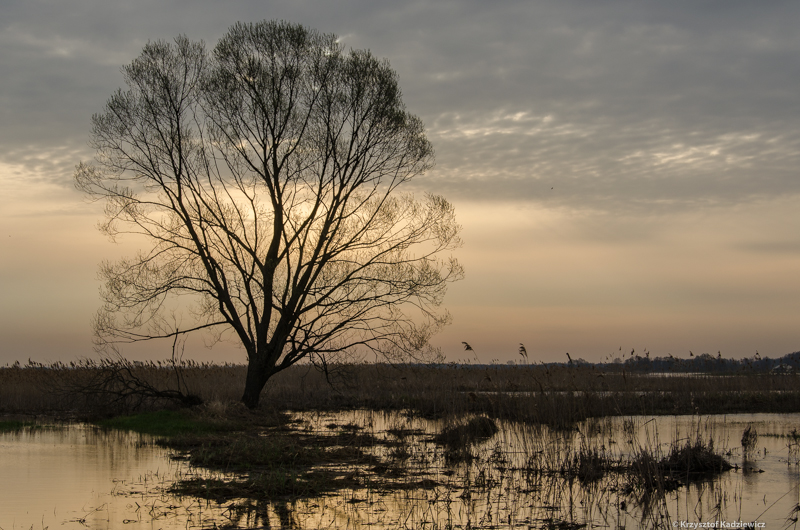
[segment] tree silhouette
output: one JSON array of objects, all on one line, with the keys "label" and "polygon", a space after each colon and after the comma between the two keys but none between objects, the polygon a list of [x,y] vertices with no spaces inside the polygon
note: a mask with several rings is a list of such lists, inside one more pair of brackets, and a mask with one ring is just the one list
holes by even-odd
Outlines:
[{"label": "tree silhouette", "polygon": [[280,21],[233,25],[210,54],[203,46],[182,36],[171,42],[148,43],[140,56],[122,70],[127,87],[112,95],[103,111],[93,117],[92,140],[97,162],[78,166],[75,177],[78,188],[106,202],[106,219],[100,228],[112,238],[124,232],[144,236],[151,246],[134,257],[101,265],[103,305],[94,321],[97,347],[208,330],[216,340],[229,330],[247,352],[248,366],[242,402],[254,408],[269,377],[305,358],[324,362],[363,348],[394,358],[431,353],[427,338],[448,321],[448,313],[439,308],[448,282],[462,278],[462,266],[448,254],[460,244],[453,208],[443,197],[428,195],[421,199],[399,193],[398,188],[433,166],[433,151],[420,120],[405,110],[395,73],[386,62],[358,49],[346,53],[335,37]]}]

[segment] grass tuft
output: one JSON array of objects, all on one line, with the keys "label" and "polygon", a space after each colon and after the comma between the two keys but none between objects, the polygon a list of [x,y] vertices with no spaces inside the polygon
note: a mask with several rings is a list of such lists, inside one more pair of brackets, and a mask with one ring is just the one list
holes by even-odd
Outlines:
[{"label": "grass tuft", "polygon": [[748,425],[744,432],[741,440],[741,444],[744,452],[745,457],[751,456],[756,447],[758,440],[758,434],[756,430],[752,425]]},{"label": "grass tuft", "polygon": [[693,478],[703,475],[717,474],[734,468],[725,458],[715,452],[711,441],[706,443],[699,439],[693,442],[688,440],[683,446],[674,445],[670,454],[660,462],[660,468],[667,474],[674,477],[684,477],[686,482]]},{"label": "grass tuft", "polygon": [[491,419],[484,416],[479,416],[471,419],[465,423],[444,428],[441,433],[435,437],[434,441],[439,444],[451,447],[460,447],[467,446],[487,440],[496,434],[499,430],[495,422]]}]

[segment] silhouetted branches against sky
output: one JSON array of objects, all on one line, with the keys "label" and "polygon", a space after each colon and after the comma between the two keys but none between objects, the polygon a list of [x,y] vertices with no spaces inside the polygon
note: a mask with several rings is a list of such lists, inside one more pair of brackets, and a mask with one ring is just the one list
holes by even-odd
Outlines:
[{"label": "silhouetted branches against sky", "polygon": [[[397,187],[432,167],[433,151],[420,120],[404,110],[395,74],[386,63],[361,50],[345,54],[333,36],[282,23],[236,24],[209,56],[201,45],[179,36],[173,44],[160,41],[146,45],[141,56],[123,70],[128,89],[115,92],[102,113],[93,117],[93,144],[98,153],[96,166],[81,164],[75,176],[79,188],[107,202],[104,231],[112,236],[125,232],[146,236],[153,246],[139,255],[102,266],[104,306],[95,323],[99,344],[167,336],[208,327],[232,329],[251,357],[276,372],[311,354],[335,353],[361,346],[392,355],[422,349],[431,333],[448,321],[448,314],[438,309],[448,283],[463,276],[460,264],[447,253],[461,245],[453,208],[444,198],[430,194],[421,199],[398,193]],[[174,295],[200,299],[193,307],[194,323],[186,325],[177,317],[164,317]]]}]

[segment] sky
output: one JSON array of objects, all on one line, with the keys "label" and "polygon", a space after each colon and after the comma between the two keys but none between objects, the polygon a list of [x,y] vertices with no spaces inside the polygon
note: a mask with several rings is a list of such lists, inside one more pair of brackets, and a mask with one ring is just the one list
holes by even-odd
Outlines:
[{"label": "sky", "polygon": [[[336,35],[347,48],[369,49],[396,69],[407,109],[421,118],[436,152],[436,166],[414,183],[415,191],[442,194],[455,206],[465,245],[455,254],[466,270],[465,279],[451,286],[444,302],[454,322],[433,340],[451,361],[509,362],[523,343],[532,361],[608,360],[634,350],[658,356],[722,352],[723,357],[780,356],[800,349],[800,63],[800,3],[787,1],[691,0],[360,1],[168,0],[0,0],[0,365],[29,359],[46,362],[93,358],[91,320],[100,303],[97,265],[132,253],[145,243],[128,239],[114,244],[96,231],[103,205],[89,202],[73,186],[74,165],[94,157],[88,145],[91,117],[123,82],[119,68],[137,57],[146,42],[184,35],[212,46],[234,22],[282,19]],[[245,362],[244,352],[227,343],[206,349],[201,342],[191,342],[185,355],[200,361]],[[169,345],[155,343],[124,352],[134,359],[169,357]],[[471,344],[475,352],[464,352],[462,342]]]}]

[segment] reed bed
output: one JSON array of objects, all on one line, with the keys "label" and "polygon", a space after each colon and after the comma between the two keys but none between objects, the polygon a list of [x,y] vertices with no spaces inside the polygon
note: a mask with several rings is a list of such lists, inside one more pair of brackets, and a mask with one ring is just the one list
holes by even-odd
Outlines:
[{"label": "reed bed", "polygon": [[[586,418],[621,415],[710,414],[745,412],[800,412],[800,375],[742,372],[731,374],[675,374],[667,378],[656,374],[625,373],[614,369],[604,370],[593,366],[537,365],[523,366],[415,365],[359,364],[338,366],[326,375],[309,366],[295,366],[272,377],[262,395],[261,407],[272,410],[338,410],[352,408],[380,410],[410,410],[426,418],[481,414],[492,418],[544,424],[565,429]],[[88,418],[181,405],[166,398],[116,399],[113,394],[86,390],[88,384],[108,367],[89,361],[80,363],[30,364],[0,367],[0,413],[7,415],[52,415],[62,417]],[[159,392],[177,392],[197,398],[197,403],[239,401],[247,368],[240,365],[201,364],[188,361],[175,366],[168,362],[129,363],[130,374]]]}]

